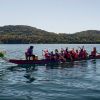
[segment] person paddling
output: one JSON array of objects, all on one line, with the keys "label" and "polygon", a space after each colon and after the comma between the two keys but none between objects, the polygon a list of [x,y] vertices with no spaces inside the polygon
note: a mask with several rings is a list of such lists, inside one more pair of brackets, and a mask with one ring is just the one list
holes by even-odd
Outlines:
[{"label": "person paddling", "polygon": [[31,56],[34,60],[35,59],[35,55],[33,54],[33,50],[34,46],[30,46],[25,53],[26,60],[31,60]]},{"label": "person paddling", "polygon": [[[91,56],[92,57],[96,57],[96,53],[97,53],[96,47],[93,47],[93,51],[92,49],[90,57]],[[99,53],[98,52],[98,54],[99,54]]]}]

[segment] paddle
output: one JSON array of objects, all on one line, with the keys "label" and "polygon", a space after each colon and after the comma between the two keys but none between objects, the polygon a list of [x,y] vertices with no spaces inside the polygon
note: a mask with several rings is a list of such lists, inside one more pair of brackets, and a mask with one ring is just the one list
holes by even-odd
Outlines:
[{"label": "paddle", "polygon": [[4,53],[0,52],[0,57],[3,58],[4,57]]}]

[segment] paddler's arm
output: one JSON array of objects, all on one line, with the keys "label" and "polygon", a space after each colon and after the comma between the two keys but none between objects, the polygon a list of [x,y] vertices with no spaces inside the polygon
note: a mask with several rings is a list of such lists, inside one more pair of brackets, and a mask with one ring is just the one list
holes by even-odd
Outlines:
[{"label": "paddler's arm", "polygon": [[73,60],[73,59],[70,53],[70,58],[72,62]]}]

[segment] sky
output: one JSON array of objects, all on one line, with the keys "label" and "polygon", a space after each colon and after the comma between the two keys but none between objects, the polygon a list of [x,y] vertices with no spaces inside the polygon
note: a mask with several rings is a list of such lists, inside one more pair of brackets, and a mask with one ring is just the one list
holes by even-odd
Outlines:
[{"label": "sky", "polygon": [[34,27],[45,30],[50,32],[63,33],[73,33],[88,30],[100,30],[100,0],[0,0],[0,26],[11,25],[26,25]]}]

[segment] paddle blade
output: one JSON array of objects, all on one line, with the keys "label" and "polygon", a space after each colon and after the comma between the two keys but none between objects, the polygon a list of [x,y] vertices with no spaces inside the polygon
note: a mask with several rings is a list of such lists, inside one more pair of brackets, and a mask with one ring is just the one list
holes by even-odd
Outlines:
[{"label": "paddle blade", "polygon": [[0,57],[3,58],[4,57],[4,53],[0,52]]}]

